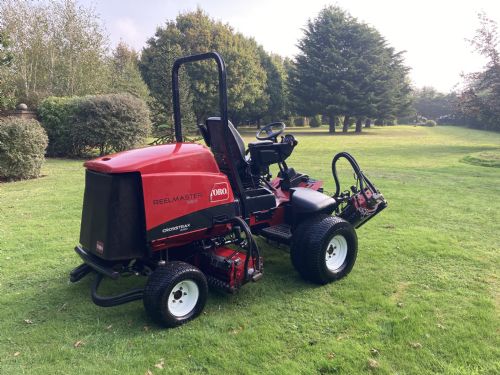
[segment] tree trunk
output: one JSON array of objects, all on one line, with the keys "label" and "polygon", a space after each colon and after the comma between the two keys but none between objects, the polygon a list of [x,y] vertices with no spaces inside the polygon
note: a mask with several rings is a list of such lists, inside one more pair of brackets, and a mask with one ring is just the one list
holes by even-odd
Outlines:
[{"label": "tree trunk", "polygon": [[367,118],[365,122],[365,128],[370,128],[371,126],[371,119],[369,118]]},{"label": "tree trunk", "polygon": [[333,115],[329,115],[329,133],[333,134],[334,132],[335,134],[335,116]]},{"label": "tree trunk", "polygon": [[362,118],[357,118],[356,122],[356,126],[355,131],[357,133],[361,133],[362,131]]},{"label": "tree trunk", "polygon": [[343,128],[343,132],[346,133],[348,132],[349,124],[350,120],[350,116],[349,115],[345,115],[344,117]]}]

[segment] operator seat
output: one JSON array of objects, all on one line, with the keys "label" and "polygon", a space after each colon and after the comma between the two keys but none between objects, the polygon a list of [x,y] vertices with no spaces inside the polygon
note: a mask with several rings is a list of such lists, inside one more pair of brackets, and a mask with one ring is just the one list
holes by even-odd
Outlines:
[{"label": "operator seat", "polygon": [[245,145],[243,140],[239,133],[229,120],[228,136],[227,137],[223,123],[220,117],[211,117],[206,120],[206,138],[204,137],[211,149],[214,155],[220,170],[227,175],[232,183],[236,183],[236,176],[233,176],[231,165],[232,163],[236,171],[241,180],[245,180],[248,173],[248,163],[245,157]]}]

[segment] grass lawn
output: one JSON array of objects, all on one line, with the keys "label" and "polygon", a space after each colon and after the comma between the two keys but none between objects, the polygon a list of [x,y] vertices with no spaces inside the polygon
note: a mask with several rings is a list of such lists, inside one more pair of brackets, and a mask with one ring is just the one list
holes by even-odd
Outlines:
[{"label": "grass lawn", "polygon": [[[188,325],[172,330],[161,329],[149,322],[140,301],[113,308],[100,308],[91,303],[89,293],[91,277],[76,284],[69,284],[68,272],[80,262],[72,249],[78,240],[84,182],[81,161],[48,160],[43,169],[44,178],[0,185],[0,374],[145,374],[149,371],[153,374],[327,374],[331,373],[424,374],[500,374],[499,278],[500,224],[500,169],[462,162],[468,155],[488,152],[497,155],[500,148],[500,134],[452,127],[397,127],[371,128],[362,135],[329,136],[316,131],[299,135],[299,144],[288,164],[326,182],[327,190],[333,191],[330,164],[333,154],[344,149],[356,156],[361,166],[388,199],[390,207],[358,231],[359,249],[357,262],[351,274],[339,282],[320,287],[303,282],[292,268],[287,251],[269,246],[259,239],[265,262],[265,276],[260,282],[246,286],[235,296],[211,292],[204,314]],[[107,291],[115,290],[116,285],[107,283]]]}]

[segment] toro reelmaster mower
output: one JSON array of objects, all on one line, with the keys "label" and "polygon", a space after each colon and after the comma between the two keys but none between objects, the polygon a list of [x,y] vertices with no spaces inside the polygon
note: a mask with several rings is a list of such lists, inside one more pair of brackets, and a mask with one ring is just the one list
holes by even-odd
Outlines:
[{"label": "toro reelmaster mower", "polygon": [[[263,275],[263,260],[253,236],[257,235],[290,247],[292,265],[304,279],[317,284],[324,284],[344,278],[352,270],[357,254],[357,238],[355,230],[387,206],[381,194],[362,172],[354,158],[346,153],[337,153],[332,162],[332,171],[336,187],[335,195],[330,196],[323,193],[323,183],[293,169],[285,163],[298,143],[293,135],[287,134],[278,139],[285,129],[283,122],[272,123],[260,129],[256,137],[258,141],[249,143],[247,150],[242,138],[228,119],[225,63],[219,54],[211,52],[177,59],[172,70],[173,101],[176,143],[131,150],[87,161],[80,238],[80,245],[74,249],[84,262],[70,273],[70,281],[75,282],[92,273],[95,277],[91,292],[92,301],[100,306],[114,306],[141,299],[149,316],[161,325],[172,327],[185,323],[201,313],[206,302],[209,286],[233,293],[246,283],[260,280]],[[214,58],[218,67],[220,117],[210,117],[199,128],[207,146],[183,142],[179,96],[178,71],[182,64]],[[118,279],[128,275],[142,275],[147,277],[146,286],[113,296],[100,296],[97,290],[103,278]],[[341,191],[335,163],[344,157],[353,168],[357,183],[348,191]],[[280,172],[272,180],[269,167],[276,164]]]}]

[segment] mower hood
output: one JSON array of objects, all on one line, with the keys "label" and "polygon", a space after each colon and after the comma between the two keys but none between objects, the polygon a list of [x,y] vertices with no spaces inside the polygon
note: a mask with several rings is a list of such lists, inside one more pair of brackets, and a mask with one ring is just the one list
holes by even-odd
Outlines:
[{"label": "mower hood", "polygon": [[209,149],[205,146],[193,143],[177,143],[148,147],[126,151],[101,157],[85,162],[84,165],[87,169],[98,172],[111,174],[120,173],[139,172],[142,174],[146,174],[170,172],[204,172],[219,173],[219,169],[213,156]]}]

